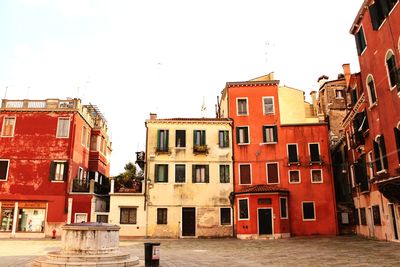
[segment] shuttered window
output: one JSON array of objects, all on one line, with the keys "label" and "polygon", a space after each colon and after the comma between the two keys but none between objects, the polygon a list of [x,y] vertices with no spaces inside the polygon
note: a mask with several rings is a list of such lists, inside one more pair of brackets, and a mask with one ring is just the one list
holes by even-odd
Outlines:
[{"label": "shuttered window", "polygon": [[137,222],[137,208],[121,208],[120,211],[120,224],[136,224]]},{"label": "shuttered window", "polygon": [[278,163],[267,163],[267,183],[270,184],[275,184],[279,183],[279,176]]},{"label": "shuttered window", "polygon": [[194,146],[202,146],[206,145],[206,131],[204,130],[194,130],[193,135],[194,140],[193,141]]},{"label": "shuttered window", "polygon": [[241,127],[237,127],[236,130],[236,139],[238,144],[249,144],[249,127],[245,126]]},{"label": "shuttered window", "polygon": [[372,209],[374,225],[381,225],[381,219],[379,205],[374,205],[373,207],[372,205]]},{"label": "shuttered window", "polygon": [[288,144],[288,157],[289,163],[297,163],[299,162],[298,158],[297,145],[295,144]]},{"label": "shuttered window", "polygon": [[52,181],[66,181],[68,178],[68,162],[63,161],[63,162],[56,161],[52,161],[50,167],[50,174],[49,179]]},{"label": "shuttered window", "polygon": [[358,55],[361,55],[363,51],[364,51],[366,47],[366,43],[365,38],[363,27],[360,27],[358,32],[357,32],[355,36],[357,49],[358,53]]},{"label": "shuttered window", "polygon": [[168,181],[168,165],[166,164],[155,164],[155,182],[163,183],[167,183]]},{"label": "shuttered window", "polygon": [[169,148],[169,131],[167,130],[158,130],[157,135],[157,151],[160,152],[167,152]]},{"label": "shuttered window", "polygon": [[192,168],[192,182],[195,183],[209,183],[209,166],[207,165],[193,165]]},{"label": "shuttered window", "polygon": [[277,126],[275,125],[271,126],[263,126],[263,142],[266,143],[274,143],[278,142],[278,139]]},{"label": "shuttered window", "polygon": [[371,19],[372,27],[373,25],[373,30],[378,30],[380,26],[381,26],[385,19],[389,14],[398,0],[375,0],[373,4],[369,6],[369,10]]},{"label": "shuttered window", "polygon": [[221,165],[219,166],[220,174],[220,183],[229,183],[230,181],[230,176],[229,167],[231,166],[227,165]]},{"label": "shuttered window", "polygon": [[372,75],[369,75],[367,81],[367,86],[370,98],[370,104],[372,105],[377,102],[376,93],[375,85]]},{"label": "shuttered window", "polygon": [[219,147],[221,148],[225,148],[229,147],[229,131],[226,131],[223,130],[219,131]]},{"label": "shuttered window", "polygon": [[360,213],[361,225],[367,225],[366,214],[366,209],[364,208],[360,208]]},{"label": "shuttered window", "polygon": [[157,208],[157,224],[167,224],[167,208]]},{"label": "shuttered window", "polygon": [[241,164],[243,165],[239,165],[240,183],[241,184],[251,184],[251,165],[249,164]]},{"label": "shuttered window", "polygon": [[379,135],[373,143],[375,157],[375,161],[376,171],[379,172],[383,170],[388,169],[388,162],[384,137],[383,135]]}]

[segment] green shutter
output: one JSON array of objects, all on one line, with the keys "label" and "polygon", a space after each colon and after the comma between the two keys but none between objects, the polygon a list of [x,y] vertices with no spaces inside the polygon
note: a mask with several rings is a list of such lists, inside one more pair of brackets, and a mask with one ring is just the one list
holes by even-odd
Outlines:
[{"label": "green shutter", "polygon": [[400,162],[400,130],[398,128],[394,128],[394,131],[396,143],[398,158],[399,164]]},{"label": "green shutter", "polygon": [[388,169],[388,161],[387,156],[385,143],[383,134],[382,136],[381,134],[380,141],[380,146],[382,150],[383,161],[384,165],[384,169]]},{"label": "green shutter", "polygon": [[160,130],[157,130],[157,147],[159,150],[160,146]]},{"label": "green shutter", "polygon": [[238,145],[240,143],[240,139],[239,132],[240,128],[238,126],[236,129],[236,141]]},{"label": "green shutter", "polygon": [[205,183],[209,183],[209,165],[205,165]]},{"label": "green shutter", "polygon": [[166,182],[167,184],[168,180],[168,171],[169,173],[168,169],[168,165],[164,165],[165,171],[164,169],[165,173],[165,177],[164,182]]},{"label": "green shutter", "polygon": [[219,167],[220,173],[220,183],[223,183],[224,181],[224,165],[220,165]]},{"label": "green shutter", "polygon": [[51,162],[50,167],[49,180],[51,181],[55,179],[55,174],[56,164],[55,162]]},{"label": "green shutter", "polygon": [[264,144],[266,141],[266,126],[262,126],[263,140]]},{"label": "green shutter", "polygon": [[245,143],[249,143],[249,128],[247,127],[243,128],[245,129]]},{"label": "green shutter", "polygon": [[224,131],[224,147],[229,147],[229,131]]},{"label": "green shutter", "polygon": [[201,138],[202,136],[201,145],[206,145],[206,131],[204,131],[206,130],[202,131],[202,135]]},{"label": "green shutter", "polygon": [[193,146],[196,146],[196,132],[198,131],[194,130],[193,133]]},{"label": "green shutter", "polygon": [[278,139],[277,126],[273,126],[274,141],[277,142],[278,142]]},{"label": "green shutter", "polygon": [[65,162],[64,164],[64,168],[63,181],[67,181],[68,179],[68,162]]},{"label": "green shutter", "polygon": [[165,148],[168,152],[169,142],[169,131],[167,130],[165,130],[165,135],[164,146],[164,150]]},{"label": "green shutter", "polygon": [[154,178],[155,182],[158,182],[159,181],[158,177],[159,171],[158,167],[159,169],[159,165],[157,164],[155,164],[155,177]]},{"label": "green shutter", "polygon": [[192,165],[192,183],[196,183],[196,165]]},{"label": "green shutter", "polygon": [[376,172],[382,171],[381,170],[380,157],[379,148],[379,144],[377,142],[373,141],[374,152],[375,156],[375,164]]}]

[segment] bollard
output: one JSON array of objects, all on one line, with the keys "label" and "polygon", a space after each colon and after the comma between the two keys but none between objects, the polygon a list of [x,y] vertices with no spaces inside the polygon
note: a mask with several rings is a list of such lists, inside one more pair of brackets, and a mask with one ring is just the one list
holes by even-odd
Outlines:
[{"label": "bollard", "polygon": [[145,267],[159,267],[160,257],[160,243],[144,243],[145,253]]},{"label": "bollard", "polygon": [[53,229],[52,232],[52,239],[55,239],[56,237],[56,229]]}]

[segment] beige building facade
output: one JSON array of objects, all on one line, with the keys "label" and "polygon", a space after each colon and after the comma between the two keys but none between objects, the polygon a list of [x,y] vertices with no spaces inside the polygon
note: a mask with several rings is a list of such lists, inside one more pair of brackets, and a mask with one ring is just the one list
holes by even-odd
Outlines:
[{"label": "beige building facade", "polygon": [[154,113],[146,122],[147,135],[146,156],[146,184],[147,236],[154,237],[169,237],[173,238],[198,237],[221,237],[232,236],[233,230],[233,212],[230,200],[230,195],[233,190],[232,171],[232,135],[231,131],[232,123],[229,119],[211,119],[207,118],[187,119],[157,119]]}]

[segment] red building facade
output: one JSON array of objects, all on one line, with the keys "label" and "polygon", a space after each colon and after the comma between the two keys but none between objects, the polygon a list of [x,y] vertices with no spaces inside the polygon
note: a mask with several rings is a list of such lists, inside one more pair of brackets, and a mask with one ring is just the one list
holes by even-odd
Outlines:
[{"label": "red building facade", "polygon": [[[269,76],[264,80],[260,79],[251,81],[228,83],[222,94],[220,115],[233,119],[234,185],[235,228],[237,238],[279,238],[293,236],[320,235],[333,235],[337,234],[335,202],[328,138],[328,128],[326,123],[318,121],[318,118],[305,115],[302,120],[285,120],[282,124],[282,116],[290,116],[290,112],[304,113],[306,104],[311,108],[310,104],[304,103],[303,93],[297,89],[279,88],[279,81],[271,80]],[[300,101],[297,106],[291,109],[290,105],[294,98]],[[285,105],[285,115],[279,110]],[[302,110],[294,110],[298,107]]]},{"label": "red building facade", "polygon": [[[399,240],[400,206],[400,75],[399,67],[400,63],[400,9],[398,0],[365,0],[351,28],[351,33],[355,36],[360,66],[360,84],[361,90],[357,95],[355,90],[352,112],[345,121],[349,138],[353,137],[349,158],[353,163],[351,171],[354,185],[357,189],[353,195],[354,202],[359,219],[357,229],[359,234],[380,239]],[[355,89],[349,86],[349,90]]]},{"label": "red building facade", "polygon": [[80,221],[97,221],[93,216],[102,215],[107,209],[107,197],[108,193],[107,184],[109,172],[109,163],[108,156],[111,150],[108,140],[106,122],[96,107],[81,105],[80,99],[63,100],[51,99],[41,101],[25,100],[3,100],[0,111],[0,215],[1,221],[0,236],[9,237],[43,237],[51,234],[54,228],[58,236],[61,232],[60,228],[63,224]]}]

